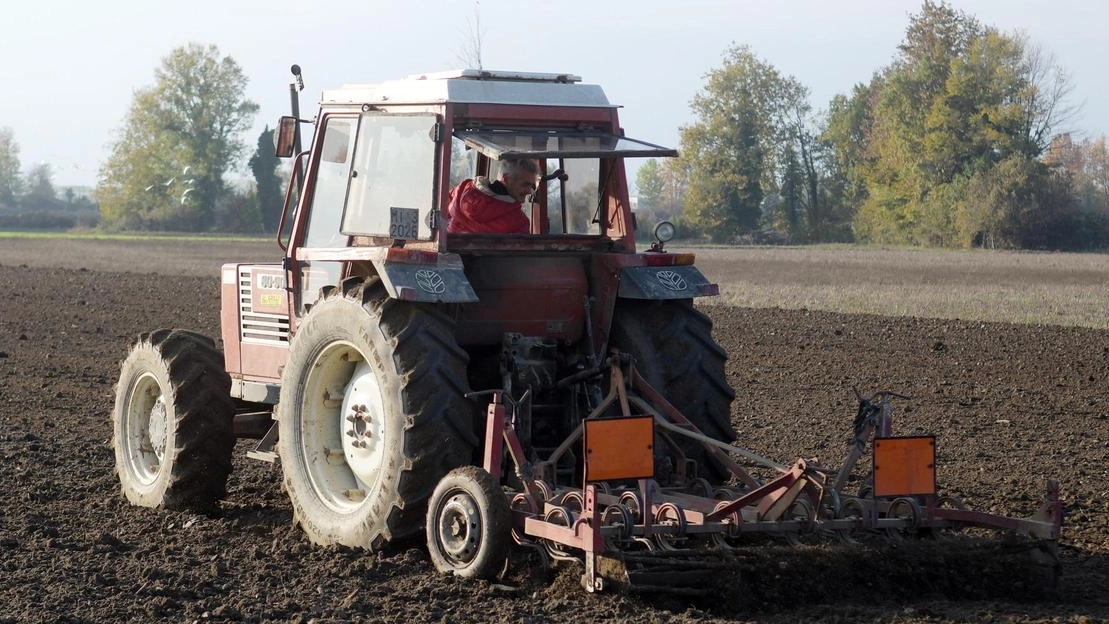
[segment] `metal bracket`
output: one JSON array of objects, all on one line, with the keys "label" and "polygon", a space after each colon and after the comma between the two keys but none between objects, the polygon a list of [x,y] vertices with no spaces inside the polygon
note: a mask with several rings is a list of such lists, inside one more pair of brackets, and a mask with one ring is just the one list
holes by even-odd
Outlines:
[{"label": "metal bracket", "polygon": [[251,458],[271,463],[275,463],[278,458],[277,453],[273,450],[276,445],[278,437],[278,422],[276,420],[257,445],[254,450],[247,452],[247,456]]}]

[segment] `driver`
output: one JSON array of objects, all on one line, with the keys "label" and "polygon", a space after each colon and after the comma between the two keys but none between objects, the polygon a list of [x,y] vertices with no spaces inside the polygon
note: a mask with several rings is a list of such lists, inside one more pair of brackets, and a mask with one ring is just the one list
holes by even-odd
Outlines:
[{"label": "driver", "polygon": [[534,193],[538,185],[540,170],[537,161],[526,159],[507,159],[501,162],[501,172],[498,180],[491,182],[484,176],[478,176],[472,180],[466,179],[450,192],[448,233],[462,233],[527,234],[530,230],[529,220],[522,210],[522,205],[528,195]]}]

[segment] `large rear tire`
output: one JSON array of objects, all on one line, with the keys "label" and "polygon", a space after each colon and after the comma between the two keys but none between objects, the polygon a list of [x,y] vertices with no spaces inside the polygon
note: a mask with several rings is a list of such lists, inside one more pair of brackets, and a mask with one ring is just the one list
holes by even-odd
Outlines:
[{"label": "large rear tire", "polygon": [[[730,408],[735,395],[725,376],[726,351],[712,338],[712,321],[693,306],[690,300],[643,301],[638,300],[619,300],[616,305],[610,338],[611,346],[631,355],[640,374],[703,433],[720,441],[731,442],[738,438],[731,424]],[[679,442],[688,458],[696,460],[701,470],[698,475],[718,484],[728,480],[730,474],[722,465],[710,458],[703,446],[694,441],[682,438]]]},{"label": "large rear tire", "polygon": [[210,338],[190,331],[163,329],[141,335],[122,363],[113,412],[113,444],[122,493],[133,504],[154,508],[211,510],[226,493],[226,482],[232,466],[234,404],[230,396],[230,378],[224,369],[223,358]]},{"label": "large rear tire", "polygon": [[343,289],[331,289],[309,312],[293,338],[283,376],[279,405],[279,455],[295,518],[312,542],[376,549],[393,540],[417,533],[423,528],[427,501],[440,479],[452,469],[468,463],[477,441],[473,428],[471,403],[465,398],[467,356],[453,338],[453,321],[435,308],[390,299],[378,278],[345,282]]}]

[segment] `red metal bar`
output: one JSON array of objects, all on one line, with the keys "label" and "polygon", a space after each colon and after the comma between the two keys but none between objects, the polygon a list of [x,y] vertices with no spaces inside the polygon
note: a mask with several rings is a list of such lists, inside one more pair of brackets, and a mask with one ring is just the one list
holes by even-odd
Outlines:
[{"label": "red metal bar", "polygon": [[493,401],[488,405],[487,412],[483,467],[499,483],[502,476],[503,441],[505,436],[505,408],[501,401],[500,392],[493,394]]},{"label": "red metal bar", "polygon": [[585,572],[583,578],[583,585],[588,592],[603,590],[603,581],[597,572],[596,565],[596,556],[604,552],[605,548],[602,534],[600,528],[600,508],[596,500],[596,486],[587,483],[584,489],[584,507],[582,519],[579,524],[585,546]]},{"label": "red metal bar", "polygon": [[705,521],[715,521],[720,520],[745,507],[768,498],[776,501],[795,481],[801,477],[804,471],[804,462],[799,460],[790,470],[765,484],[741,496],[727,505],[705,516]]},{"label": "red metal bar", "polygon": [[989,528],[998,528],[1023,533],[1035,538],[1056,540],[1060,535],[1063,516],[1063,506],[1059,494],[1058,483],[1051,479],[1048,483],[1045,501],[1036,514],[1029,518],[1012,518],[972,510],[941,508],[929,509],[933,518],[952,521],[961,524]]},{"label": "red metal bar", "polygon": [[[629,375],[632,387],[642,394],[666,416],[674,423],[691,427],[696,430],[695,426],[659,393],[643,379],[632,364],[629,371]],[[758,488],[759,482],[723,451],[717,448],[708,445],[704,445],[707,451],[749,487]]]}]

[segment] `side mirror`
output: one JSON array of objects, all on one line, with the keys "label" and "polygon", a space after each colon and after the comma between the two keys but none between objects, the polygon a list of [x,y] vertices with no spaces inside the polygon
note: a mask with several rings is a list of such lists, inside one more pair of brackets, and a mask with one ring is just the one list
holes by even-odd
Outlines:
[{"label": "side mirror", "polygon": [[290,116],[282,116],[279,121],[277,132],[275,139],[275,156],[281,158],[287,158],[293,156],[298,121],[296,117]]}]

